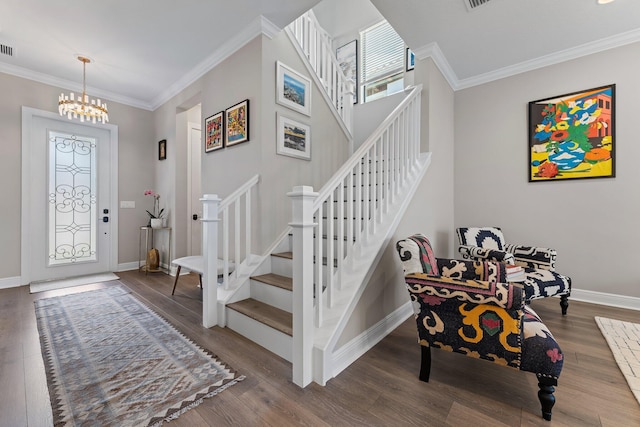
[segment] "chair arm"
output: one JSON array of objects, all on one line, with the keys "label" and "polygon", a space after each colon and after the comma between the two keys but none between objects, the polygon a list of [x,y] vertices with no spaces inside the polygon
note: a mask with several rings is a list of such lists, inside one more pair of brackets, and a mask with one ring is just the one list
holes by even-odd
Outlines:
[{"label": "chair arm", "polygon": [[555,271],[555,266],[557,254],[556,250],[548,248],[527,246],[510,244],[506,244],[505,250],[513,254],[515,263],[522,266],[535,269],[543,269],[553,271]]},{"label": "chair arm", "polygon": [[461,280],[481,280],[493,282],[499,282],[506,283],[506,269],[505,264],[497,262],[488,261],[466,260],[442,258],[436,258],[437,266],[441,276]]},{"label": "chair arm", "polygon": [[452,299],[477,305],[482,304],[495,306],[508,310],[521,310],[524,306],[524,290],[521,285],[514,283],[507,283],[478,280],[460,280],[439,276],[432,276],[422,273],[416,273],[405,276],[405,281],[410,294],[421,294],[434,301]]},{"label": "chair arm", "polygon": [[440,348],[516,368],[520,367],[522,352],[522,320],[525,308],[523,288],[513,284],[468,280],[458,280],[419,273],[404,276],[414,309],[420,345]]},{"label": "chair arm", "polygon": [[472,259],[482,261],[487,261],[502,262],[508,264],[513,264],[515,263],[513,254],[507,251],[503,251],[495,249],[485,249],[480,247],[467,245],[460,245],[459,251],[465,259]]}]

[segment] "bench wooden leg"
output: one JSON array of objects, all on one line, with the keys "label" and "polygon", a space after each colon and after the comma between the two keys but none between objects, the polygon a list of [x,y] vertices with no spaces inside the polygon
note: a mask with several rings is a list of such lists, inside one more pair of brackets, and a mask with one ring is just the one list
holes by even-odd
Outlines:
[{"label": "bench wooden leg", "polygon": [[177,267],[175,279],[173,288],[171,296],[172,294],[173,296],[177,285],[178,280],[180,275],[181,267],[179,264]]}]

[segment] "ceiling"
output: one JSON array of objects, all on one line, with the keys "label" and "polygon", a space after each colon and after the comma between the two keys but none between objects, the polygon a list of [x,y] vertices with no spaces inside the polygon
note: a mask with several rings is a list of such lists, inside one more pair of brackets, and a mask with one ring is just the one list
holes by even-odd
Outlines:
[{"label": "ceiling", "polygon": [[[151,110],[156,108],[261,32],[278,31],[320,0],[106,0],[102,2],[75,0],[56,2],[49,0],[3,0],[0,4],[0,43],[13,47],[13,56],[0,55],[0,71],[77,91],[81,87],[82,66],[75,58],[80,53],[94,60],[87,67],[87,84],[90,95]],[[450,83],[459,87],[552,62],[640,40],[640,0],[618,0],[606,5],[597,5],[595,0],[493,0],[469,12],[463,0],[370,0],[419,56],[437,53]]]}]

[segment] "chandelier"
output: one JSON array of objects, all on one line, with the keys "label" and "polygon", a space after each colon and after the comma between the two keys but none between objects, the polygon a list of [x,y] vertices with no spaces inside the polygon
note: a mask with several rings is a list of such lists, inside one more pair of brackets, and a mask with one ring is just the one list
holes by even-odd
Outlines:
[{"label": "chandelier", "polygon": [[76,96],[72,91],[68,96],[62,93],[59,98],[59,113],[62,117],[66,115],[68,119],[77,118],[79,117],[81,122],[88,121],[95,123],[98,121],[103,124],[109,121],[107,105],[99,100],[90,99],[86,93],[86,64],[92,61],[83,55],[76,58],[83,63],[83,88],[81,96]]}]

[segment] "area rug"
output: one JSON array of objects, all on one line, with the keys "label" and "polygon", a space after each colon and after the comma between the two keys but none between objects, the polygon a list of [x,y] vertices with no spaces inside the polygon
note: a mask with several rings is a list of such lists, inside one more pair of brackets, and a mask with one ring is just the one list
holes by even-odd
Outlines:
[{"label": "area rug", "polygon": [[32,282],[30,285],[30,293],[34,293],[66,288],[96,283],[100,283],[108,281],[118,280],[120,278],[112,273],[102,273],[100,274],[88,275],[64,279],[40,282]]},{"label": "area rug", "polygon": [[178,416],[243,379],[215,356],[189,340],[168,323],[131,295],[129,290],[119,284],[107,288],[63,296],[41,299],[34,302],[55,426],[97,425],[102,426],[157,426]]},{"label": "area rug", "polygon": [[640,404],[640,324],[622,321],[601,317],[595,317],[595,320],[607,342],[619,367],[623,374],[628,384]]}]

